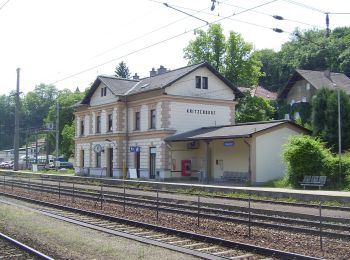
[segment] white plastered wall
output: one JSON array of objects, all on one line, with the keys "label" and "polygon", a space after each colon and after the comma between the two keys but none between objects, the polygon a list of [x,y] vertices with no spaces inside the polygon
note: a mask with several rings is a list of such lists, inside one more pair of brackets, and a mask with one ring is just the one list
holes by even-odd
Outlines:
[{"label": "white plastered wall", "polygon": [[[233,90],[229,87],[213,73],[205,67],[200,68],[180,79],[171,86],[166,89],[167,94],[172,95],[187,96],[194,97],[198,97],[211,99],[230,100],[234,100]],[[199,89],[195,87],[195,76],[208,77],[208,89]]]},{"label": "white plastered wall", "polygon": [[231,110],[229,106],[219,105],[209,105],[194,103],[171,102],[170,107],[170,128],[177,130],[177,133],[183,132],[194,129],[202,127],[220,125],[227,125],[232,123],[230,121],[231,117]]},{"label": "white plastered wall", "polygon": [[[249,148],[247,144],[241,139],[235,139],[233,140],[214,140],[211,145],[212,149],[212,171],[211,176],[217,179],[222,177],[224,171],[237,172],[249,172]],[[224,146],[224,141],[233,141],[233,146],[227,146],[229,147]]]},{"label": "white plastered wall", "polygon": [[96,89],[91,98],[90,102],[90,106],[95,106],[102,105],[118,101],[118,98],[114,95],[111,92],[107,87],[107,91],[106,96],[101,96],[101,88],[106,87],[102,82]]},{"label": "white plastered wall", "polygon": [[256,182],[259,183],[283,177],[285,174],[285,167],[282,156],[283,146],[287,142],[289,137],[293,135],[300,135],[300,133],[287,127],[283,127],[270,132],[262,133],[256,136]]}]

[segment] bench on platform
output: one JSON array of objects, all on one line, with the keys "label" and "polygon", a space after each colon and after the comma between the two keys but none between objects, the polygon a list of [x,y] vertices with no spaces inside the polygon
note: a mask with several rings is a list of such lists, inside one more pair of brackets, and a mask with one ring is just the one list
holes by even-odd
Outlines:
[{"label": "bench on platform", "polygon": [[225,171],[224,170],[223,175],[221,178],[222,180],[231,181],[239,183],[243,183],[247,181],[248,179],[248,173],[246,172],[239,172]]},{"label": "bench on platform", "polygon": [[304,178],[302,182],[300,182],[300,185],[304,187],[304,190],[306,186],[320,187],[318,188],[320,189],[326,184],[327,176],[304,176]]}]

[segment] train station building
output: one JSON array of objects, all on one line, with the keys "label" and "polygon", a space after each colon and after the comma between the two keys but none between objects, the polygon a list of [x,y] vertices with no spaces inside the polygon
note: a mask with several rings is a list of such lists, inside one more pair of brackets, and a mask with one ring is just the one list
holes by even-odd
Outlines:
[{"label": "train station building", "polygon": [[110,76],[98,76],[89,91],[76,108],[75,166],[76,174],[81,175],[121,178],[126,175],[131,178],[166,180],[181,179],[198,179],[205,182],[210,181],[242,180],[256,183],[283,176],[284,170],[281,155],[282,146],[290,135],[306,133],[306,130],[288,121],[276,121],[259,123],[235,124],[234,116],[236,100],[243,94],[208,63],[201,63],[173,70],[168,70],[162,66],[157,70],[151,69],[149,77],[140,79],[136,74],[132,79],[123,79]]}]

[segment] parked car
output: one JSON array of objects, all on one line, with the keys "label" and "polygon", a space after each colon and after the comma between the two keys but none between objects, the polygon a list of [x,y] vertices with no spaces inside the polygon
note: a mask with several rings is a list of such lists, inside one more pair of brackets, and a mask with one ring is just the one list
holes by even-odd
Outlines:
[{"label": "parked car", "polygon": [[[57,161],[58,165],[58,168],[67,168],[71,169],[73,168],[73,164],[70,162],[66,161],[62,158],[57,158],[59,159],[54,161]],[[56,163],[52,162],[49,164],[50,168],[55,168],[55,164]]]},{"label": "parked car", "polygon": [[1,162],[0,165],[1,168],[8,169],[12,169],[13,167],[13,163],[14,165],[13,161],[4,161],[6,162]]}]

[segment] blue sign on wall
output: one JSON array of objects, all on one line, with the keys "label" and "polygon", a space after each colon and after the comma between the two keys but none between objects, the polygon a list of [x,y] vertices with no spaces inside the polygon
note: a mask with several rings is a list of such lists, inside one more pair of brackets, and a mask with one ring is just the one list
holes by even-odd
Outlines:
[{"label": "blue sign on wall", "polygon": [[235,145],[235,142],[233,141],[224,141],[224,146],[227,147],[231,147]]},{"label": "blue sign on wall", "polygon": [[139,153],[141,149],[139,148],[141,147],[135,146],[130,146],[129,151],[135,153]]}]

